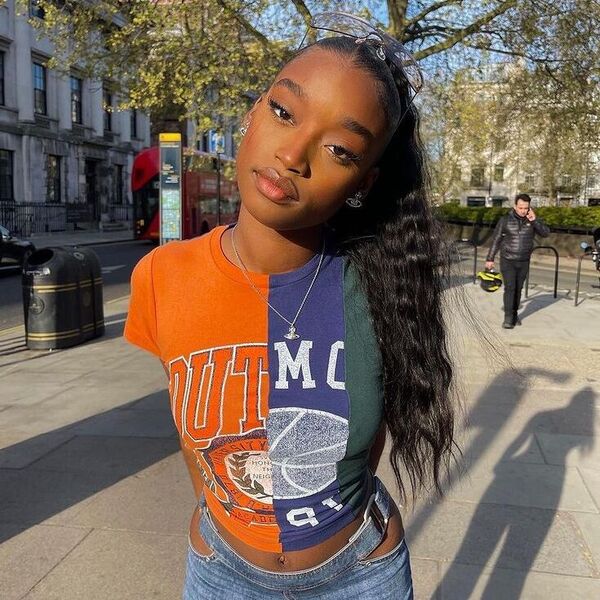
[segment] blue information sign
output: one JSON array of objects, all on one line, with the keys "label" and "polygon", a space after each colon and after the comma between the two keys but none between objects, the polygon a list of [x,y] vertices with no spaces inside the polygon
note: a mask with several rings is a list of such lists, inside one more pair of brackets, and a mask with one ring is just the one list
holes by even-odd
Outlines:
[{"label": "blue information sign", "polygon": [[182,187],[181,156],[182,152],[181,137],[180,133],[161,133],[159,137],[160,157],[160,177],[159,181],[160,187],[160,244],[182,239]]}]

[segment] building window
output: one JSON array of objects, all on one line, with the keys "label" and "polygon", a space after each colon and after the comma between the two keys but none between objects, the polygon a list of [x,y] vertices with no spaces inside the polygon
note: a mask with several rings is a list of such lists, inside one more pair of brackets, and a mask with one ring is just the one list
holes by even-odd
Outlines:
[{"label": "building window", "polygon": [[54,155],[48,155],[47,164],[47,188],[46,201],[49,203],[61,203],[61,157]]},{"label": "building window", "polygon": [[72,76],[70,77],[71,99],[71,114],[72,122],[78,124],[82,124],[82,92],[83,84],[82,79]]},{"label": "building window", "polygon": [[34,112],[38,114],[45,115],[47,114],[47,110],[46,91],[47,87],[46,76],[46,68],[44,65],[33,62],[33,77],[34,99]]},{"label": "building window", "polygon": [[43,20],[45,16],[45,12],[43,8],[39,6],[39,0],[30,0],[29,5],[29,13],[30,17],[36,17]]},{"label": "building window", "polygon": [[5,64],[5,52],[0,52],[0,105],[5,105],[5,95],[4,91],[5,87],[5,70],[4,66]]},{"label": "building window", "polygon": [[135,109],[131,109],[130,112],[130,137],[133,138],[137,138],[138,136],[137,117],[137,110]]},{"label": "building window", "polygon": [[484,178],[485,168],[482,166],[476,166],[471,168],[471,175],[470,186],[476,188],[484,186]]},{"label": "building window", "polygon": [[112,94],[108,90],[104,89],[103,92],[104,123],[104,131],[108,132],[112,131],[112,111],[111,113],[112,105]]},{"label": "building window", "polygon": [[593,189],[597,187],[597,180],[595,176],[589,176],[587,182],[587,188],[589,189]]},{"label": "building window", "polygon": [[572,185],[572,179],[571,175],[565,174],[563,174],[561,178],[561,187],[566,188],[570,188]]},{"label": "building window", "polygon": [[13,188],[13,152],[8,150],[0,150],[0,201],[14,201]]},{"label": "building window", "polygon": [[494,152],[502,152],[506,150],[507,144],[507,143],[505,139],[496,139],[494,142],[494,147],[493,145]]},{"label": "building window", "polygon": [[203,132],[203,133],[201,141],[201,145],[200,150],[204,152],[209,152],[210,144],[210,138],[212,134],[212,130],[210,130]]},{"label": "building window", "polygon": [[534,174],[526,174],[524,180],[525,186],[527,189],[531,189],[535,188],[536,180],[536,178]]},{"label": "building window", "polygon": [[504,165],[502,164],[496,164],[494,167],[494,182],[501,183],[504,181]]},{"label": "building window", "polygon": [[114,198],[115,204],[123,204],[123,165],[115,165],[114,172],[114,179],[115,191]]}]

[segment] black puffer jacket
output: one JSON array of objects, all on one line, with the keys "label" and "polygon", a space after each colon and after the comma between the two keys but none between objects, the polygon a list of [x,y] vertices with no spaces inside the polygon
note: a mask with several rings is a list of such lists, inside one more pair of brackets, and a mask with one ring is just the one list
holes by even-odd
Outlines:
[{"label": "black puffer jacket", "polygon": [[534,235],[537,234],[543,237],[549,236],[550,229],[537,218],[533,222],[524,217],[519,217],[515,211],[511,209],[510,213],[502,217],[498,222],[494,232],[491,246],[487,256],[487,261],[493,261],[495,256],[499,249],[501,258],[512,260],[524,261],[529,260],[534,246]]}]

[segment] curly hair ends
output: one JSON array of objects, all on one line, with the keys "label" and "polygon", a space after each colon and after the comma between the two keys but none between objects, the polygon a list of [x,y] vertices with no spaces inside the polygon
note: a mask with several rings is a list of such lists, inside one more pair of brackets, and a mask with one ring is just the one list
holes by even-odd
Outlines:
[{"label": "curly hair ends", "polygon": [[[380,83],[382,96],[389,106],[395,103],[405,114],[396,128],[399,113],[390,118],[391,127],[396,129],[379,163],[380,174],[361,210],[344,208],[335,216],[331,223],[350,260],[357,270],[367,298],[382,357],[384,409],[392,444],[390,459],[402,496],[406,497],[408,486],[413,494],[432,483],[441,494],[441,474],[448,469],[454,446],[453,370],[448,345],[447,331],[442,308],[442,298],[449,266],[441,229],[432,214],[427,197],[428,178],[418,131],[418,114],[414,106],[410,107],[405,79],[399,73],[392,76],[391,69],[363,44],[346,43],[347,38],[336,38],[337,42],[328,41],[327,48],[351,57],[354,63],[370,72]],[[404,485],[402,469],[410,486]]]}]

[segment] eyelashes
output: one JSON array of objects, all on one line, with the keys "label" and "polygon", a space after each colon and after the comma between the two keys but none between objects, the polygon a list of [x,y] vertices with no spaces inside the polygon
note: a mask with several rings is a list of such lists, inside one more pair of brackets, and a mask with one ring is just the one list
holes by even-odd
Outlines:
[{"label": "eyelashes", "polygon": [[351,152],[345,148],[341,146],[337,145],[327,145],[326,147],[334,158],[343,164],[348,165],[360,162],[361,157]]},{"label": "eyelashes", "polygon": [[292,122],[292,115],[282,106],[271,98],[269,98],[268,103],[271,111],[276,117],[282,121],[287,122]]},{"label": "eyelashes", "polygon": [[[337,162],[343,166],[349,166],[360,162],[361,156],[352,152],[345,147],[335,144],[329,144],[324,146],[332,158]],[[286,108],[270,97],[268,97],[268,105],[271,113],[276,120],[286,125],[293,125],[293,114],[289,112]]]}]

